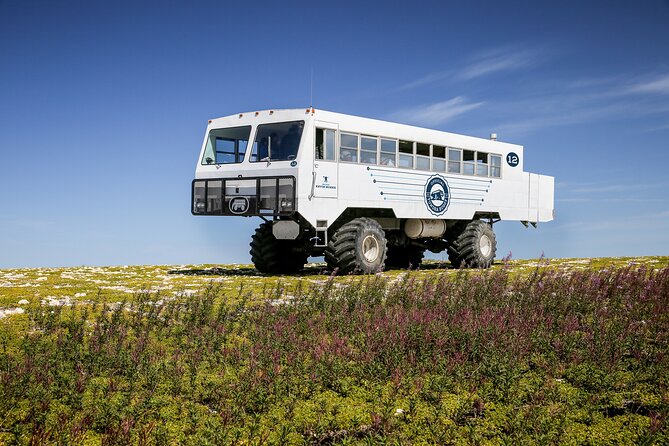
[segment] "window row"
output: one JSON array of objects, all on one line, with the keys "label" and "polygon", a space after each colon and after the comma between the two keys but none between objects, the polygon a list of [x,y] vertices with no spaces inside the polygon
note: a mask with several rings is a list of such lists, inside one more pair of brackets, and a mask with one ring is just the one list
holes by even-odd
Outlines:
[{"label": "window row", "polygon": [[[341,132],[339,148],[339,161],[345,162],[378,165],[441,172],[455,173],[497,178],[501,177],[501,155],[424,143]],[[316,129],[316,159],[334,161],[336,156],[335,142],[336,138],[336,130],[326,129]]]}]

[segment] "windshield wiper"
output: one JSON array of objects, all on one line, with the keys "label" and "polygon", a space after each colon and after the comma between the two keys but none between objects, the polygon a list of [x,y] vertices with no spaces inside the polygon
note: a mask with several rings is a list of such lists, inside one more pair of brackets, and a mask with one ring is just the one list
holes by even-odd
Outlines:
[{"label": "windshield wiper", "polygon": [[271,163],[271,145],[272,143],[271,136],[268,136],[268,156],[260,160],[262,161],[266,161],[268,167]]}]

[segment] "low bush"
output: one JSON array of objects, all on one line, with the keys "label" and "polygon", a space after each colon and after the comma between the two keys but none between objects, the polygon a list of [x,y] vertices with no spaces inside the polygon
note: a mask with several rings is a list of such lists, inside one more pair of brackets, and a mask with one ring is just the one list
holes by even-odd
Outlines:
[{"label": "low bush", "polygon": [[126,302],[60,307],[33,305],[28,310],[29,328],[18,341],[4,336],[0,354],[0,441],[6,444],[576,444],[668,444],[667,416],[669,412],[669,268],[654,270],[643,267],[572,271],[539,267],[530,274],[512,275],[508,269],[433,275],[420,279],[410,274],[391,282],[382,275],[360,278],[347,285],[329,279],[325,284],[298,287],[288,295],[280,286],[265,290],[262,305],[241,290],[233,297],[214,283],[194,296],[166,299],[158,293],[139,293]]}]

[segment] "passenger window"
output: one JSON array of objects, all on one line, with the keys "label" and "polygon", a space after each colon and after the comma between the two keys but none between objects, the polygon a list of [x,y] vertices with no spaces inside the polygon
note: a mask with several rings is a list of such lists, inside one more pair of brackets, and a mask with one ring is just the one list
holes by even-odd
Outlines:
[{"label": "passenger window", "polygon": [[416,165],[417,169],[422,170],[430,170],[430,158],[428,157],[421,156],[417,156],[416,161]]},{"label": "passenger window", "polygon": [[377,139],[373,137],[362,136],[361,141],[360,162],[366,164],[377,164]]},{"label": "passenger window", "polygon": [[413,168],[414,164],[413,159],[413,148],[414,142],[399,140],[399,167]]},{"label": "passenger window", "polygon": [[501,156],[497,155],[490,155],[491,163],[490,172],[490,176],[493,177],[500,178],[501,176]]},{"label": "passenger window", "polygon": [[462,152],[458,149],[448,149],[448,173],[462,173],[461,166],[462,156]]},{"label": "passenger window", "polygon": [[340,142],[340,155],[339,157],[340,161],[349,162],[358,162],[358,135],[341,133]]},{"label": "passenger window", "polygon": [[430,158],[429,160],[430,152],[430,145],[422,143],[416,143],[416,168],[420,170],[430,170]]},{"label": "passenger window", "polygon": [[445,147],[433,145],[432,148],[432,171],[444,172],[446,169],[446,163],[445,159],[446,151]]},{"label": "passenger window", "polygon": [[476,176],[488,176],[488,154],[481,152],[477,152],[476,157]]},{"label": "passenger window", "polygon": [[397,141],[395,140],[381,139],[381,153],[380,164],[383,165],[392,167],[396,166]]},{"label": "passenger window", "polygon": [[475,151],[463,150],[463,173],[473,175],[475,174]]}]

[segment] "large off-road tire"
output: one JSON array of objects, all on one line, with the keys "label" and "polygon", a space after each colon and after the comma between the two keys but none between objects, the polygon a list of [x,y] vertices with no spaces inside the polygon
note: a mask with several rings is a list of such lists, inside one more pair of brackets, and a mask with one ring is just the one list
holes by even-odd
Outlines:
[{"label": "large off-road tire", "polygon": [[325,259],[330,269],[334,271],[336,269],[338,274],[347,274],[355,272],[368,274],[383,270],[386,256],[387,241],[383,230],[379,223],[372,219],[362,217],[353,220],[340,227],[332,236],[325,251]]},{"label": "large off-road tire", "polygon": [[387,256],[385,264],[386,269],[416,269],[420,267],[424,256],[425,249],[415,246],[407,246],[389,245],[387,249]]},{"label": "large off-road tire", "polygon": [[492,264],[494,260],[496,252],[496,239],[491,225],[481,220],[475,220],[467,223],[462,223],[457,225],[450,231],[449,238],[449,244],[447,250],[450,261],[453,267],[458,268],[462,267],[473,268],[489,268]]},{"label": "large off-road tire", "polygon": [[272,222],[264,222],[257,228],[250,244],[250,253],[255,267],[261,272],[267,274],[292,273],[302,270],[307,261],[309,254],[301,240],[279,240],[274,237],[272,230]]}]

